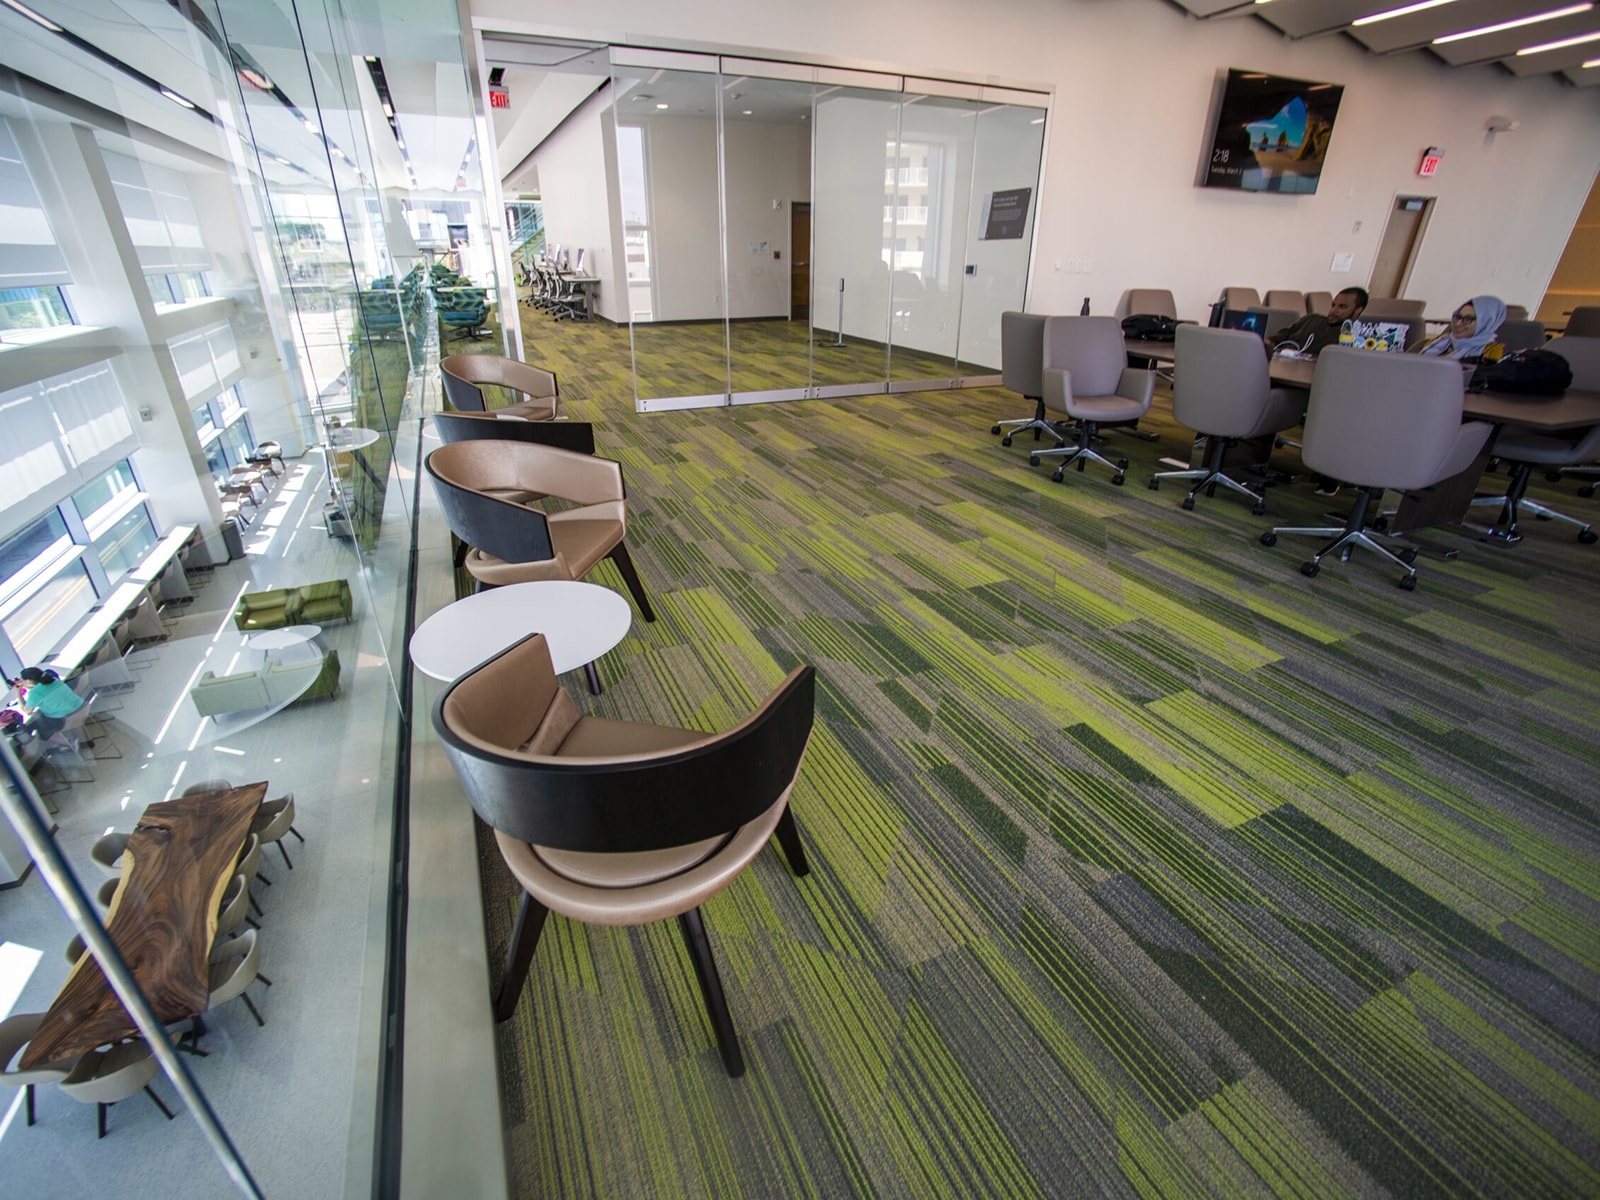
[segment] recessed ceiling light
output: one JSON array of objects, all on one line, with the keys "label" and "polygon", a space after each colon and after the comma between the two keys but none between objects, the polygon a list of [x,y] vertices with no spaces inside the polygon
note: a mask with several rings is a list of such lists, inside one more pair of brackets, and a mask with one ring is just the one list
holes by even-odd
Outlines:
[{"label": "recessed ceiling light", "polygon": [[664,102],[657,102],[655,106],[658,110],[664,110],[669,108],[668,103]]},{"label": "recessed ceiling light", "polygon": [[1453,3],[1456,0],[1420,0],[1420,2],[1364,16],[1351,22],[1353,27],[1359,27]]},{"label": "recessed ceiling light", "polygon": [[378,60],[377,56],[371,55],[365,55],[364,60],[368,63],[376,63]]},{"label": "recessed ceiling light", "polygon": [[62,27],[55,24],[16,0],[2,0],[7,6],[53,33],[61,34],[65,32]]},{"label": "recessed ceiling light", "polygon": [[394,111],[391,105],[387,102],[382,102],[381,107],[386,117],[394,117]]},{"label": "recessed ceiling light", "polygon": [[1030,125],[1036,125],[1044,123],[1045,117],[1040,117],[1030,121]]},{"label": "recessed ceiling light", "polygon": [[166,87],[162,87],[160,91],[163,96],[185,108],[193,109],[197,106],[187,99]]},{"label": "recessed ceiling light", "polygon": [[293,165],[291,161],[281,156],[273,156],[276,162],[286,166],[291,166]]},{"label": "recessed ceiling light", "polygon": [[1530,16],[1464,31],[1434,39],[1432,44],[1439,45],[1504,31],[1515,28],[1589,11],[1594,7],[1594,3],[1581,3]]},{"label": "recessed ceiling light", "polygon": [[1520,49],[1516,52],[1516,56],[1525,56],[1560,49],[1593,41],[1600,40],[1600,30],[1585,34]]},{"label": "recessed ceiling light", "polygon": [[740,111],[742,111],[742,115],[753,115],[753,110],[745,109]]}]

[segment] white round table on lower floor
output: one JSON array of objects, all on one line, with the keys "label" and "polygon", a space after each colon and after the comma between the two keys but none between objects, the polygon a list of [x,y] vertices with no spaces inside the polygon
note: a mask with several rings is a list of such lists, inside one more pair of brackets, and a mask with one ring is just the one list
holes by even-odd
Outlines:
[{"label": "white round table on lower floor", "polygon": [[602,691],[593,661],[622,641],[632,624],[629,602],[619,593],[598,585],[560,580],[529,582],[498,587],[466,597],[433,613],[412,634],[409,648],[413,664],[426,675],[449,683],[534,632],[545,634],[556,674],[585,667],[591,692],[597,695]]},{"label": "white round table on lower floor", "polygon": [[248,634],[245,639],[251,649],[262,651],[280,650],[314,640],[321,632],[320,626],[313,624],[299,624]]}]

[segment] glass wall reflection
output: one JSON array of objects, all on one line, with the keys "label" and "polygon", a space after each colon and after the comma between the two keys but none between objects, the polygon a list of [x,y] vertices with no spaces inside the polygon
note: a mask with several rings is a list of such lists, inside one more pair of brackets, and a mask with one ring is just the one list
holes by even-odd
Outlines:
[{"label": "glass wall reflection", "polygon": [[[385,1044],[372,973],[386,953],[371,897],[386,893],[404,658],[411,505],[420,419],[438,392],[431,369],[440,353],[502,351],[480,158],[455,4],[422,0],[387,25],[375,5],[337,0],[203,0],[187,6],[37,3],[0,11],[0,199],[10,215],[0,246],[8,294],[0,334],[6,428],[0,484],[0,667],[7,689],[6,738],[56,826],[52,841],[88,896],[111,900],[120,868],[101,839],[159,825],[171,802],[247,784],[293,808],[294,835],[265,823],[219,852],[228,877],[194,888],[204,930],[225,887],[255,897],[215,946],[182,946],[200,960],[235,936],[252,939],[274,988],[249,987],[266,1025],[235,1003],[205,1014],[207,1057],[193,1059],[195,1077],[268,1195],[370,1190],[376,1064]],[[117,1156],[85,1156],[95,1121],[59,1088],[40,1089],[37,1126],[0,1121],[5,1187],[20,1195],[91,1194],[159,1173],[170,1196],[217,1197],[231,1188],[166,1079],[150,1085],[180,1116],[171,1126],[137,1095],[108,1115]],[[3,894],[6,935],[0,942],[0,1015],[50,1012],[76,961],[75,925],[36,872]],[[40,723],[16,681],[33,666],[55,670],[78,705],[64,731]],[[19,882],[14,840],[0,836],[0,884]],[[294,1085],[295,1064],[316,1064],[318,1088]],[[257,1121],[263,1102],[276,1112],[270,1131]]]}]

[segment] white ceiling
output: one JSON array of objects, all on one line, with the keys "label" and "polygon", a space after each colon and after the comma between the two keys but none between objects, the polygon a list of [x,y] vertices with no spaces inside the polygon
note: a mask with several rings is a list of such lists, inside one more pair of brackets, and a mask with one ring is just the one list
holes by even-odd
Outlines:
[{"label": "white ceiling", "polygon": [[[1452,66],[1497,63],[1518,76],[1554,73],[1576,86],[1600,86],[1600,65],[1584,68],[1584,62],[1600,62],[1600,7],[1589,3],[1585,10],[1500,31],[1435,45],[1434,39],[1581,6],[1584,0],[1447,0],[1424,8],[1409,0],[1172,0],[1192,14],[1203,19],[1259,19],[1291,39],[1347,35],[1375,54],[1425,52]],[[1517,51],[1587,35],[1594,38],[1568,47],[1519,56]],[[1352,24],[1362,18],[1413,6],[1419,10],[1359,26]]]}]

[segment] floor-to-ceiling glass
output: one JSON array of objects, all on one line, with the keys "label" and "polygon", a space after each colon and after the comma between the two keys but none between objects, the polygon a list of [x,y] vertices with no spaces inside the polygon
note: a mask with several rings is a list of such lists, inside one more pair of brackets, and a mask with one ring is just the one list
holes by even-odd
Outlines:
[{"label": "floor-to-ceiling glass", "polygon": [[621,225],[627,250],[628,315],[632,332],[636,396],[642,410],[660,407],[668,399],[678,405],[728,402],[727,296],[720,186],[722,149],[719,120],[722,97],[715,56],[618,52],[613,55],[612,109]]}]

